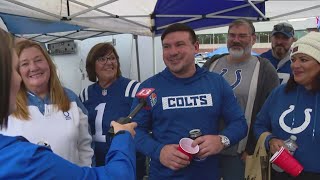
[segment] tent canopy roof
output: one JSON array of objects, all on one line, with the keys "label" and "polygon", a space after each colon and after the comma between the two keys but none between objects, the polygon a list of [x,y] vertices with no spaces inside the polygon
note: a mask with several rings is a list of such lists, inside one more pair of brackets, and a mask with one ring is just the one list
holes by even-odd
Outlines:
[{"label": "tent canopy roof", "polygon": [[[128,33],[140,35],[159,35],[168,25],[178,22],[186,23],[196,30],[227,25],[233,20],[241,17],[250,19],[254,21],[273,20],[277,20],[301,17],[307,17],[320,15],[320,0],[314,0],[303,1],[273,0],[266,1],[260,0],[191,0],[4,0],[0,2],[0,15],[11,33],[18,34],[43,34],[64,31],[80,31],[86,28],[91,28],[90,30],[99,30],[101,34],[109,32],[124,33]],[[9,15],[16,15],[14,22]],[[25,17],[34,18],[30,20],[24,19]],[[38,23],[42,25],[35,25],[31,23]],[[20,18],[23,20],[16,20]]]}]

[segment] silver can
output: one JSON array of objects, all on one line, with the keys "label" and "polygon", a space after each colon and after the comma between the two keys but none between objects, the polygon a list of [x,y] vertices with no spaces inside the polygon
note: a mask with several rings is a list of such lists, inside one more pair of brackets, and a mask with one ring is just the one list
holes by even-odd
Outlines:
[{"label": "silver can", "polygon": [[189,131],[189,138],[193,139],[194,140],[202,135],[201,130],[199,129],[193,129]]},{"label": "silver can", "polygon": [[[189,131],[189,138],[193,139],[194,140],[199,137],[202,136],[202,133],[200,129],[193,129]],[[192,160],[199,161],[204,161],[206,158],[201,159],[197,157],[196,157]]]}]

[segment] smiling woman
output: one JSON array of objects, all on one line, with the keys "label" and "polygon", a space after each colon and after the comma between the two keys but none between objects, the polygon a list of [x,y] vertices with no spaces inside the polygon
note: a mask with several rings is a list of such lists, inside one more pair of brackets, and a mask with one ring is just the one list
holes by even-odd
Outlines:
[{"label": "smiling woman", "polygon": [[[95,159],[96,166],[101,166],[105,164],[105,156],[109,150],[112,136],[106,131],[109,129],[111,121],[127,116],[130,112],[131,104],[133,99],[140,84],[137,81],[126,78],[121,75],[119,56],[114,46],[109,43],[98,43],[91,48],[86,60],[86,70],[90,81],[95,83],[82,90],[80,94],[80,98],[89,113],[89,117],[88,118],[92,136],[93,135]],[[142,179],[145,174],[145,157],[137,152],[137,171],[136,175],[138,180]]]},{"label": "smiling woman", "polygon": [[37,48],[35,47],[29,47],[27,48],[23,48],[19,53],[19,60],[20,58],[19,66],[19,70],[23,80],[24,84],[25,87],[30,91],[35,93],[42,98],[45,98],[46,94],[49,92],[49,88],[48,84],[50,76],[50,69],[49,64],[46,59],[42,52]]},{"label": "smiling woman", "polygon": [[298,84],[304,86],[306,89],[314,91],[320,90],[320,32],[310,32],[310,33],[297,41],[293,46],[291,57],[292,65],[291,63],[291,68],[294,76],[290,79],[288,83],[289,85],[294,84]]},{"label": "smiling woman", "polygon": [[[20,136],[14,137],[7,136],[0,134],[0,163],[0,179],[87,179],[124,179],[133,180],[135,173],[135,149],[132,137],[135,133],[134,129],[137,124],[131,123],[124,125],[113,122],[111,124],[118,135],[114,137],[113,142],[109,151],[110,155],[105,158],[108,163],[102,168],[96,168],[80,167],[67,161],[53,153],[46,147],[35,145],[28,142],[25,138]],[[0,129],[5,129],[7,125],[7,117],[11,112],[15,110],[16,95],[20,85],[21,79],[18,73],[18,58],[13,48],[13,42],[9,34],[0,29],[0,95],[1,99],[0,104]],[[53,135],[58,137],[60,132]],[[45,129],[50,133],[50,128]],[[52,121],[56,120],[46,117]],[[63,140],[64,137],[59,140]]]},{"label": "smiling woman", "polygon": [[320,179],[320,166],[317,157],[320,150],[320,102],[320,32],[311,32],[293,44],[291,56],[291,67],[293,74],[290,78],[287,84],[280,86],[273,91],[268,98],[257,117],[254,129],[257,138],[263,133],[267,131],[273,133],[266,138],[266,147],[272,153],[276,153],[284,144],[283,140],[288,139],[292,135],[296,135],[298,148],[293,155],[301,164],[305,169],[297,178],[293,178],[286,173],[281,173],[274,171],[271,172],[271,179],[276,180],[284,180],[288,179],[303,180],[307,180]]},{"label": "smiling woman", "polygon": [[56,73],[56,68],[46,51],[38,44],[30,41],[25,40],[17,43],[16,48],[19,59],[18,70],[22,78],[23,82],[17,96],[17,110],[8,118],[8,126],[6,130],[2,130],[3,134],[10,135],[21,135],[25,137],[31,142],[37,144],[41,144],[48,143],[54,152],[69,161],[82,166],[91,166],[93,153],[91,146],[92,139],[88,129],[88,121],[87,112],[76,95],[70,90],[62,87]]}]

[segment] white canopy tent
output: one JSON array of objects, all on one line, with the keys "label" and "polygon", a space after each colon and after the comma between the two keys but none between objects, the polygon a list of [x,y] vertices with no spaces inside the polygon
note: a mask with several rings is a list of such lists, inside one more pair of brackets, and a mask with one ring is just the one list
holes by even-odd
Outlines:
[{"label": "white canopy tent", "polygon": [[[120,33],[127,33],[137,35],[151,36],[154,37],[169,25],[175,22],[187,23],[197,30],[222,26],[226,25],[234,19],[242,17],[250,19],[254,21],[274,21],[320,16],[320,0],[2,0],[0,3],[0,14],[15,15],[24,17],[33,18],[38,21],[46,22],[46,26],[52,23],[61,23],[71,25],[75,25],[72,30],[56,30],[52,32],[42,32],[41,28],[35,27],[29,31],[30,25],[22,20],[22,27],[13,27],[9,26],[11,20],[3,21],[7,26],[9,31],[13,33],[17,36],[20,36],[41,42],[51,42],[72,39],[84,39],[96,36],[102,36]],[[154,63],[153,72],[157,72],[156,62]],[[140,71],[139,64],[139,60],[137,60],[138,65],[137,69],[139,77]]]},{"label": "white canopy tent", "polygon": [[[18,36],[22,36],[43,43],[78,39],[82,40],[90,37],[111,35],[119,33],[126,33],[138,35],[153,36],[161,33],[164,28],[175,22],[189,23],[190,26],[199,21],[194,27],[196,30],[217,27],[226,25],[233,19],[241,17],[245,17],[254,21],[278,20],[285,20],[297,18],[315,17],[320,15],[320,0],[216,0],[155,0],[2,0],[0,3],[0,19],[2,14],[33,18],[37,21],[45,22],[43,26],[47,26],[51,23],[59,22],[65,24],[75,25],[79,26],[67,29],[49,31],[32,25],[24,20],[16,22],[7,17],[5,24],[8,26],[8,30]],[[212,8],[206,11],[204,6],[220,7],[222,8]],[[206,24],[209,21],[217,21],[217,23]],[[52,24],[52,26],[59,26],[62,24]],[[12,28],[10,23],[16,23]],[[207,22],[200,21],[207,18]],[[18,28],[18,24],[23,25]],[[175,10],[178,7],[182,8]]]},{"label": "white canopy tent", "polygon": [[[162,0],[3,0],[0,3],[0,12],[4,13],[36,18],[48,21],[60,21],[76,25],[98,29],[106,31],[122,33],[127,33],[152,36],[154,31],[164,29],[167,25],[161,26],[157,26],[154,21],[157,18],[176,18],[175,22],[190,22],[198,20],[202,18],[215,19],[234,19],[242,16],[240,15],[231,15],[225,16],[226,12],[231,12],[243,7],[250,6],[260,14],[261,18],[251,17],[246,17],[256,20],[279,20],[319,16],[320,14],[320,0],[270,0],[266,1],[260,0],[243,0],[244,4],[238,5],[234,2],[235,6],[231,8],[226,7],[226,9],[217,12],[205,14],[201,14],[202,8],[199,0],[199,7],[185,7],[188,8],[199,9],[199,13],[193,14],[180,12],[177,14],[166,14],[166,12],[159,13],[155,12],[157,2]],[[162,7],[166,2],[169,6],[162,9],[175,5],[182,6],[191,0],[181,0],[174,4],[167,0],[163,0]],[[240,0],[208,0],[214,6],[223,6],[223,3],[229,1],[242,1]],[[260,3],[265,3],[265,14],[255,6]],[[184,20],[179,20],[179,17],[184,17]],[[208,26],[203,26],[207,28]]]},{"label": "white canopy tent", "polygon": [[313,17],[320,16],[320,0],[270,0],[265,2],[266,10],[266,14],[265,12],[266,17],[268,17],[270,21],[275,20],[285,20],[303,18]]}]

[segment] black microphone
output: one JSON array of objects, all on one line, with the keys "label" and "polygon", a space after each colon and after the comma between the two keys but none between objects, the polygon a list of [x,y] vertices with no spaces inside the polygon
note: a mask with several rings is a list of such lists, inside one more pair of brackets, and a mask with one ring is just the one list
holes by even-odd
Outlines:
[{"label": "black microphone", "polygon": [[[119,118],[116,122],[120,123],[121,124],[125,124],[131,122],[132,118],[144,107],[147,105],[147,101],[146,100],[152,93],[155,89],[153,88],[142,88],[136,95],[136,96],[139,100],[139,104],[133,109],[127,117],[123,117]],[[111,127],[107,133],[114,134],[114,129],[115,128]]]}]

